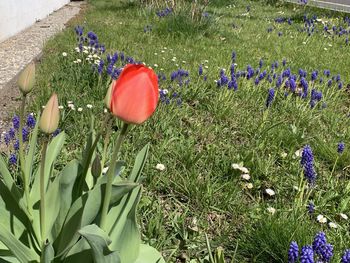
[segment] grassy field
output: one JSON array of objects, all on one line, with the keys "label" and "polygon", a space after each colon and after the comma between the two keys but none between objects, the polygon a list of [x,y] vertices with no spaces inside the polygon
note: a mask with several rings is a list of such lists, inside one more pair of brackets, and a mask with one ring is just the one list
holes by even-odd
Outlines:
[{"label": "grassy field", "polygon": [[[97,120],[103,117],[103,101],[110,79],[106,72],[107,60],[101,75],[86,60],[87,54],[76,52],[77,42],[74,27],[80,25],[84,27],[84,34],[92,30],[107,50],[100,58],[118,51],[152,67],[160,75],[160,87],[165,95],[154,116],[142,126],[135,126],[122,151],[122,157],[131,165],[134,156],[147,142],[151,142],[151,153],[144,171],[144,195],[141,201],[139,218],[144,240],[161,250],[167,262],[194,262],[208,255],[204,233],[208,235],[212,248],[222,247],[228,260],[236,262],[287,262],[289,243],[295,239],[300,246],[310,244],[318,231],[325,231],[330,243],[334,245],[334,262],[338,262],[344,250],[350,247],[349,223],[339,213],[350,215],[349,152],[349,92],[350,46],[346,44],[347,33],[339,36],[339,27],[348,28],[343,14],[272,1],[211,1],[205,10],[201,10],[198,21],[191,21],[190,4],[180,2],[170,14],[160,17],[155,13],[165,9],[166,5],[149,4],[140,5],[135,2],[96,0],[90,2],[81,16],[72,22],[66,30],[47,43],[39,72],[34,111],[39,110],[45,103],[52,91],[57,91],[63,109],[61,126],[69,135],[68,150],[61,157],[61,163],[80,153],[91,114]],[[309,144],[314,154],[317,177],[314,187],[307,187],[297,151]],[[231,63],[234,63],[237,88],[218,87],[217,81],[225,83],[225,76],[230,80]],[[309,88],[305,98],[297,94],[302,87],[299,68],[304,70]],[[231,167],[235,162],[249,169],[250,180],[243,179],[240,171]],[[296,92],[292,92],[286,81],[289,77],[287,67],[296,77]],[[275,88],[275,96],[270,106],[265,107],[269,88]],[[182,77],[171,80],[171,73],[180,69],[185,70]],[[276,81],[283,72],[286,76],[280,88],[276,88]],[[337,146],[340,141],[345,142],[345,152],[337,154]],[[311,98],[311,89],[322,92],[322,98]],[[311,215],[306,208],[310,201],[314,203],[315,211]],[[249,64],[255,74],[249,79],[245,75]],[[323,225],[315,219],[321,214],[328,219]],[[317,69],[317,80],[311,81],[311,73]],[[164,164],[165,170],[156,170],[156,164]],[[338,228],[330,228],[327,222],[334,222]],[[329,24],[329,31],[325,31],[322,21]],[[330,75],[325,77],[324,70],[330,70]],[[204,74],[198,74],[200,65]],[[231,58],[234,50],[236,58]]]}]

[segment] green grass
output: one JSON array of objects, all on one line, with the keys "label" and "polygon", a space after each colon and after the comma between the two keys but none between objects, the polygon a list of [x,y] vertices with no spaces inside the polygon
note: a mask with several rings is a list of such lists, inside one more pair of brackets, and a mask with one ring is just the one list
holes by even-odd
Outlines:
[{"label": "green grass", "polygon": [[[146,142],[151,142],[151,153],[144,171],[144,195],[141,201],[139,218],[144,240],[161,250],[167,262],[172,262],[203,258],[207,255],[204,232],[208,234],[213,247],[222,246],[228,259],[235,257],[236,262],[285,262],[290,241],[295,240],[303,245],[311,241],[317,231],[325,230],[334,247],[337,260],[350,242],[348,231],[349,223],[339,218],[339,212],[349,214],[349,148],[349,95],[335,86],[328,88],[326,84],[316,84],[315,89],[323,91],[324,99],[311,110],[308,101],[295,96],[284,97],[283,89],[278,90],[272,106],[266,111],[265,103],[268,89],[274,86],[264,80],[256,87],[253,80],[239,79],[238,92],[216,87],[220,67],[229,71],[232,49],[237,53],[237,68],[244,71],[248,64],[257,69],[261,57],[267,70],[273,61],[279,61],[278,73],[282,71],[282,58],[296,75],[301,67],[309,72],[318,69],[321,76],[324,69],[331,69],[332,76],[340,73],[345,85],[350,82],[348,68],[350,46],[345,46],[345,37],[326,37],[320,32],[310,37],[300,30],[304,13],[315,14],[337,24],[344,15],[327,11],[284,4],[271,4],[267,1],[213,1],[208,5],[209,20],[193,23],[189,17],[187,5],[175,15],[159,19],[155,14],[156,9],[118,1],[97,0],[91,2],[86,12],[76,20],[63,32],[47,43],[39,72],[34,110],[39,110],[53,90],[58,93],[63,110],[61,126],[69,135],[68,151],[63,154],[62,162],[79,154],[79,149],[85,141],[91,112],[100,120],[103,114],[103,99],[108,86],[108,78],[92,72],[88,63],[74,64],[76,40],[73,28],[78,24],[83,25],[86,31],[94,31],[106,46],[108,52],[121,51],[152,66],[158,73],[164,72],[169,80],[171,72],[181,67],[189,71],[191,80],[188,86],[176,87],[168,80],[161,82],[161,89],[170,85],[179,92],[183,101],[182,106],[160,104],[154,116],[143,125],[133,127],[122,151],[122,157],[131,165],[135,154]],[[308,143],[314,151],[318,182],[308,198],[316,204],[316,214],[310,217],[305,210],[308,199],[304,197],[302,205],[298,205],[299,195],[294,187],[299,186],[302,176],[300,162],[294,153]],[[241,163],[250,170],[252,189],[247,191],[239,173],[231,168],[231,163]],[[321,225],[314,219],[320,213],[339,225],[336,230]],[[340,157],[332,174],[332,169],[337,158],[337,144],[340,140],[346,142],[346,150]],[[293,24],[275,24],[274,19],[279,16],[293,17]],[[199,64],[207,65],[203,72],[209,77],[206,82],[197,73]],[[71,111],[67,108],[67,101],[73,101],[76,107],[83,107],[83,112]],[[266,188],[272,188],[277,194],[269,199],[264,192]],[[155,169],[156,163],[163,163],[167,169],[162,172]],[[145,25],[152,25],[152,32],[142,32]],[[266,209],[271,206],[278,210],[273,216]],[[271,33],[266,33],[269,26],[276,27]],[[86,104],[92,104],[94,109],[87,109]],[[328,105],[324,110],[321,106],[323,101]],[[68,52],[68,57],[61,56],[62,52]],[[248,15],[246,10],[248,4],[251,9]],[[278,32],[284,33],[280,38]]]}]

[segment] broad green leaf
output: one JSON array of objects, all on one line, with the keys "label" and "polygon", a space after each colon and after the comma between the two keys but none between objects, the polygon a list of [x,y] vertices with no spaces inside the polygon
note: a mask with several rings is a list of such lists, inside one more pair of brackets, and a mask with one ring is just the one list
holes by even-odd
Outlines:
[{"label": "broad green leaf", "polygon": [[137,186],[133,191],[123,198],[117,206],[111,208],[107,216],[107,224],[106,228],[112,241],[110,246],[112,250],[118,251],[121,259],[121,262],[126,263],[133,263],[137,258],[139,254],[139,249],[141,241],[140,238],[140,234],[137,223],[136,216],[136,211],[137,205],[139,201],[141,193],[141,186]]},{"label": "broad green leaf", "polygon": [[29,145],[29,149],[27,154],[25,158],[25,171],[28,177],[29,182],[33,181],[32,180],[32,176],[33,170],[32,172],[34,160],[36,147],[37,147],[37,142],[40,118],[40,114],[38,114],[36,125],[31,134],[31,139]]},{"label": "broad green leaf", "polygon": [[35,253],[35,251],[30,249],[26,246],[21,243],[6,227],[1,224],[0,225],[0,240],[11,252],[19,261],[24,263],[33,262],[39,262],[40,259],[39,255]]},{"label": "broad green leaf", "polygon": [[165,263],[165,261],[159,251],[158,251],[154,248],[150,246],[145,244],[141,244],[140,247],[139,256],[134,263]]},{"label": "broad green leaf", "polygon": [[[73,246],[79,236],[77,235],[77,231],[83,227],[92,223],[93,223],[101,208],[103,199],[105,184],[97,184],[94,188],[86,193],[82,196],[77,199],[72,205],[69,211],[63,227],[62,232],[60,236],[58,244],[54,245],[55,249],[57,245],[57,253],[60,254],[65,252],[65,251]],[[114,184],[112,188],[111,205],[118,201],[135,188],[138,184],[131,183],[125,182],[127,183]]]},{"label": "broad green leaf", "polygon": [[50,184],[45,194],[45,215],[46,235],[45,240],[50,237],[51,230],[60,211],[60,203],[61,199],[60,192],[60,177],[56,177],[53,183]]},{"label": "broad green leaf", "polygon": [[53,248],[51,244],[52,243],[47,243],[46,245],[45,243],[44,249],[41,256],[41,262],[44,263],[51,263],[54,258],[54,253],[55,253]]},{"label": "broad green leaf", "polygon": [[[45,189],[47,189],[47,187],[49,180],[51,176],[51,172],[53,168],[54,163],[56,160],[64,144],[66,136],[64,132],[62,132],[52,140],[48,146],[47,151],[45,166]],[[34,205],[40,200],[40,170],[39,168],[35,174],[35,176],[30,195],[32,201]],[[39,162],[38,167],[40,167],[41,163],[40,164]]]},{"label": "broad green leaf", "polygon": [[7,167],[7,165],[2,156],[0,154],[0,174],[2,178],[1,179],[4,183],[4,184],[7,188],[13,197],[14,199],[27,214],[28,212],[26,206],[25,200],[23,198],[23,191],[18,188],[15,183],[12,176]]},{"label": "broad green leaf", "polygon": [[31,228],[29,219],[22,209],[21,209],[16,201],[7,188],[2,180],[0,180],[0,224],[11,232],[16,238],[21,239],[21,242],[29,246],[29,241],[28,232]]},{"label": "broad green leaf", "polygon": [[[122,172],[124,169],[126,163],[125,162],[125,161],[118,160],[117,162],[116,160],[116,169],[114,177],[113,183],[116,184],[123,182],[124,178],[123,180],[120,176]],[[98,183],[102,184],[107,182],[107,176],[102,176],[98,178],[97,185]],[[105,173],[108,173],[108,169],[107,172]]]},{"label": "broad green leaf", "polygon": [[128,178],[130,181],[134,182],[138,182],[139,180],[148,155],[149,149],[150,144],[148,143],[137,155],[135,161],[132,171]]},{"label": "broad green leaf", "polygon": [[62,263],[60,262],[69,263],[78,263],[76,262],[92,263],[93,261],[92,255],[91,248],[86,239],[82,238],[76,243],[75,243],[66,255],[61,257],[62,258],[56,258],[58,259],[53,262]]},{"label": "broad green leaf", "polygon": [[[139,186],[122,199],[118,205],[111,208],[107,216],[107,224],[106,229],[112,241],[111,248],[119,252],[122,263],[133,263],[137,258],[139,253],[140,243],[140,235],[136,218],[136,211],[141,193],[141,186]],[[149,143],[137,154],[131,174],[129,176],[129,181],[137,183],[140,179],[141,173],[146,161],[149,148]]]},{"label": "broad green leaf", "polygon": [[73,186],[78,174],[78,168],[79,164],[78,161],[74,160],[67,164],[59,176],[60,184],[60,199],[61,197],[60,206],[60,210],[52,230],[52,239],[55,240],[61,230],[66,217],[72,203],[72,194]]},{"label": "broad green leaf", "polygon": [[121,262],[117,252],[115,251],[111,251],[108,246],[111,242],[106,233],[96,225],[89,225],[79,230],[79,234],[83,236],[87,241],[92,249],[92,253],[94,260],[95,263],[119,263]]}]

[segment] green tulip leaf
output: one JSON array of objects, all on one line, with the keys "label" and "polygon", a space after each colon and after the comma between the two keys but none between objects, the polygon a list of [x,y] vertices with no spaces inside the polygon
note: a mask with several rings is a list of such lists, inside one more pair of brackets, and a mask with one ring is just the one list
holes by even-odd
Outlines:
[{"label": "green tulip leaf", "polygon": [[41,257],[41,262],[46,263],[51,263],[54,258],[54,250],[51,244],[52,243],[49,243],[45,244]]},{"label": "green tulip leaf", "polygon": [[[105,184],[101,184],[97,183],[94,188],[86,193],[80,197],[74,202],[69,210],[68,214],[63,227],[61,235],[58,242],[57,247],[58,254],[64,253],[74,245],[78,238],[77,231],[83,227],[90,224],[94,222],[102,206],[103,196],[104,192]],[[125,182],[125,183],[116,184],[112,185],[111,204],[119,201],[127,194],[135,188],[137,184]]]},{"label": "green tulip leaf", "polygon": [[117,206],[111,208],[107,216],[107,223],[106,228],[113,243],[110,246],[112,250],[118,251],[122,262],[125,263],[133,263],[137,258],[139,254],[139,247],[141,242],[140,238],[140,234],[137,223],[136,216],[136,211],[137,205],[139,201],[141,193],[141,186],[139,186],[133,190],[133,191],[123,198]]},{"label": "green tulip leaf", "polygon": [[[106,229],[112,241],[111,248],[119,252],[122,263],[132,263],[137,259],[141,242],[140,239],[140,234],[137,223],[136,216],[136,211],[141,193],[141,186],[139,186],[122,199],[118,205],[111,208],[107,216],[107,224]],[[139,180],[148,155],[149,147],[149,143],[137,154],[131,174],[129,176],[129,181],[137,183]]]},{"label": "green tulip leaf", "polygon": [[119,263],[121,262],[117,252],[115,251],[111,251],[108,246],[111,242],[106,233],[96,225],[89,225],[79,230],[79,234],[83,236],[87,241],[92,249],[92,253],[94,260],[95,263]]},{"label": "green tulip leaf", "polygon": [[25,158],[25,171],[28,177],[29,182],[31,182],[32,178],[31,179],[32,175],[33,171],[32,172],[34,160],[36,147],[37,147],[37,142],[39,126],[40,114],[38,114],[36,125],[31,134],[31,139],[29,145],[29,149],[27,154]]},{"label": "green tulip leaf", "polygon": [[52,230],[52,237],[54,241],[61,231],[63,225],[68,212],[71,206],[72,202],[72,196],[73,186],[78,174],[78,169],[79,163],[75,159],[68,164],[66,166],[63,170],[59,176],[60,184],[60,210]]},{"label": "green tulip leaf", "polygon": [[14,181],[12,176],[7,167],[7,165],[2,156],[0,154],[0,173],[2,178],[1,179],[4,183],[4,184],[7,188],[13,197],[16,202],[17,203],[25,210],[23,211],[27,212],[26,205],[24,199],[22,199],[23,195],[23,193],[16,185]]},{"label": "green tulip leaf", "polygon": [[45,194],[45,219],[46,231],[47,237],[46,235],[45,239],[50,237],[50,234],[53,226],[60,211],[61,198],[60,193],[60,177],[56,177],[53,183],[50,184]]},{"label": "green tulip leaf", "polygon": [[[47,189],[47,186],[51,177],[53,166],[64,144],[66,135],[62,131],[59,135],[54,138],[53,139],[49,144],[47,149],[45,167],[45,189]],[[31,195],[31,199],[34,205],[40,200],[40,174],[39,169],[38,169],[35,175],[30,195]],[[39,168],[40,166],[42,164],[39,164]]]},{"label": "green tulip leaf", "polygon": [[88,242],[83,238],[81,238],[78,242],[74,244],[67,254],[60,259],[59,257],[56,263],[60,262],[67,263],[74,263],[78,262],[91,263],[93,262],[92,257],[91,248]]},{"label": "green tulip leaf", "polygon": [[130,182],[131,181],[134,182],[138,182],[140,178],[142,171],[147,159],[150,144],[148,143],[137,155],[135,161],[132,171],[128,178]]},{"label": "green tulip leaf", "polygon": [[0,224],[7,229],[18,239],[23,243],[29,246],[29,239],[28,232],[31,228],[30,222],[27,216],[15,200],[7,188],[2,180],[0,180]]},{"label": "green tulip leaf", "polygon": [[36,254],[34,250],[31,249],[26,246],[20,241],[9,231],[7,227],[0,224],[0,240],[11,252],[19,261],[23,263],[32,262],[39,262],[40,258],[38,254]]},{"label": "green tulip leaf", "polygon": [[158,251],[154,248],[150,246],[145,244],[141,244],[140,247],[139,257],[138,257],[134,263],[165,263],[165,261],[159,251]]}]

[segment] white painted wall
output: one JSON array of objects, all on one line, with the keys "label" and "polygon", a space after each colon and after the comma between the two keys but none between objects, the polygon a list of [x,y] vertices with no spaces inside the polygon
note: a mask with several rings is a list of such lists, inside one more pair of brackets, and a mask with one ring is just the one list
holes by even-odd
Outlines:
[{"label": "white painted wall", "polygon": [[33,24],[38,20],[44,18],[54,11],[60,8],[69,2],[71,0],[0,0],[0,42],[8,38],[25,29]]}]

